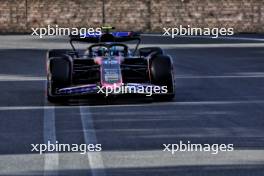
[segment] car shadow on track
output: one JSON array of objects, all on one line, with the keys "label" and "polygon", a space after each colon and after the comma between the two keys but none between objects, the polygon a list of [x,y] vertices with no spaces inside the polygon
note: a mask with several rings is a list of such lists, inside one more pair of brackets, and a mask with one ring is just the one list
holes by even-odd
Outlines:
[{"label": "car shadow on track", "polygon": [[82,98],[72,98],[62,102],[58,103],[48,103],[57,106],[98,106],[117,105],[124,105],[124,106],[128,105],[147,104],[158,102],[166,102],[161,100],[159,101],[154,101],[152,98],[148,97],[138,96],[130,97],[132,96],[113,97],[101,97],[103,96],[98,97],[92,96],[94,97]]}]

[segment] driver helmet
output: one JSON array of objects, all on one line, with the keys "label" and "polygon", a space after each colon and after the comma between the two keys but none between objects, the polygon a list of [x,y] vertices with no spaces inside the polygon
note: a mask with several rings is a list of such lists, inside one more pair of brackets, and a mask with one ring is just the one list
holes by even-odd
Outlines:
[{"label": "driver helmet", "polygon": [[98,56],[103,56],[107,55],[108,51],[107,48],[102,46],[103,47],[99,47],[97,52],[98,54]]}]

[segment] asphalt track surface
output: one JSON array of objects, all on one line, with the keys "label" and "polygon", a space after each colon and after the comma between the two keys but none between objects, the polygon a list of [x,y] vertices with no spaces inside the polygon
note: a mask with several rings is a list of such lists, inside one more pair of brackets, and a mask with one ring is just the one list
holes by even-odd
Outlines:
[{"label": "asphalt track surface", "polygon": [[[160,45],[173,57],[175,69],[176,89],[176,98],[171,102],[152,102],[146,99],[128,98],[130,99],[117,98],[109,100],[99,99],[74,101],[66,105],[54,105],[47,102],[45,96],[45,55],[48,48],[63,48],[68,47],[66,39],[56,38],[50,38],[38,39],[27,36],[0,36],[0,121],[0,175],[58,175],[125,176],[210,176],[264,176],[264,46],[264,41],[258,37],[240,36],[229,39],[219,39],[183,37],[175,39],[153,35],[148,35],[143,37],[144,46]],[[51,152],[40,155],[36,152],[31,152],[31,144],[47,143],[47,141],[69,144],[98,143],[102,144],[102,152],[91,152],[83,155],[76,152]],[[162,152],[163,148],[162,144],[179,143],[180,140],[204,144],[234,144],[235,151],[231,152],[221,152],[216,155],[206,152],[177,152],[173,155],[168,152]]]}]

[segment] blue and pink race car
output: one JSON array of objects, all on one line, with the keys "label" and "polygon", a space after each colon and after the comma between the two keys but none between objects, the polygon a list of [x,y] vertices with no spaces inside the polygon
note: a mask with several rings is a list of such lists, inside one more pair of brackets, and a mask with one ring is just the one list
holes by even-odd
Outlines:
[{"label": "blue and pink race car", "polygon": [[[70,98],[79,97],[89,97],[88,95],[98,95],[108,96],[124,94],[141,94],[149,96],[156,100],[173,100],[175,93],[173,66],[172,60],[170,56],[164,54],[163,50],[158,47],[147,47],[138,49],[141,39],[139,33],[129,32],[112,32],[108,29],[100,35],[86,36],[70,36],[70,43],[73,50],[49,50],[47,54],[47,97],[49,101],[55,103],[62,102]],[[75,42],[85,42],[90,45],[85,51],[76,50],[73,44]],[[123,42],[136,41],[136,47],[132,50]]]}]

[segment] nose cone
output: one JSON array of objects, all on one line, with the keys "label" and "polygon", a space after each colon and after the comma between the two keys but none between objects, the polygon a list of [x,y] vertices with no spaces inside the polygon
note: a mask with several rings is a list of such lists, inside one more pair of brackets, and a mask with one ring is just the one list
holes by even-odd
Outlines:
[{"label": "nose cone", "polygon": [[102,86],[114,86],[121,85],[122,83],[122,78],[120,64],[119,60],[113,57],[114,58],[104,58],[101,65],[101,82]]}]

